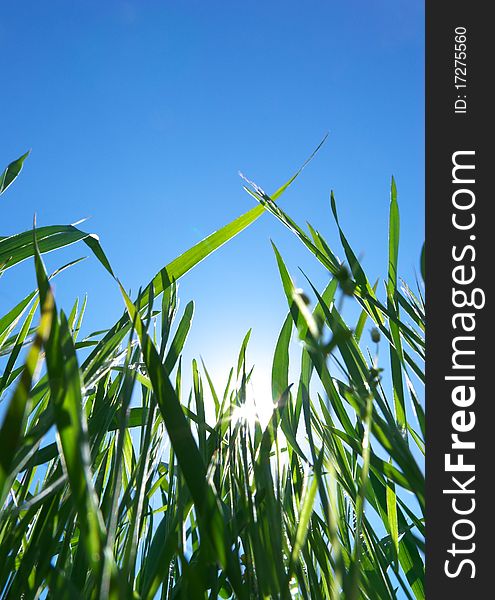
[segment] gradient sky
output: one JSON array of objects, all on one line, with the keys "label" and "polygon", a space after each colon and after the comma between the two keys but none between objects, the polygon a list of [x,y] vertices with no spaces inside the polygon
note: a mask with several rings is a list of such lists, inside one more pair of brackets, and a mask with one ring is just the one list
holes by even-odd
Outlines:
[{"label": "gradient sky", "polygon": [[[30,229],[35,211],[39,225],[64,224],[91,217],[81,228],[97,233],[114,269],[126,287],[136,292],[165,264],[199,240],[253,206],[254,201],[242,190],[239,169],[270,192],[286,181],[329,130],[328,141],[304,173],[282,198],[280,203],[301,225],[307,220],[323,232],[338,254],[342,256],[329,206],[329,190],[334,189],[342,225],[372,278],[387,275],[387,224],[390,180],[392,173],[397,181],[402,224],[400,271],[413,284],[424,234],[424,58],[423,3],[415,0],[282,1],[95,1],[5,3],[0,22],[0,52],[3,58],[1,168],[29,148],[33,150],[18,181],[0,200],[0,235],[7,235]],[[298,284],[304,286],[299,265],[322,287],[327,275],[293,236],[269,215],[264,217],[184,278],[179,288],[183,306],[191,297],[196,303],[196,315],[186,357],[202,355],[212,370],[224,371],[234,360],[245,331],[252,326],[251,358],[266,370],[287,309],[270,243],[274,239]],[[56,280],[57,302],[69,310],[76,295],[90,294],[84,332],[111,326],[124,308],[116,285],[92,257]],[[32,260],[2,277],[0,310],[8,308],[36,285]],[[45,257],[50,270],[87,252],[82,244]]]}]

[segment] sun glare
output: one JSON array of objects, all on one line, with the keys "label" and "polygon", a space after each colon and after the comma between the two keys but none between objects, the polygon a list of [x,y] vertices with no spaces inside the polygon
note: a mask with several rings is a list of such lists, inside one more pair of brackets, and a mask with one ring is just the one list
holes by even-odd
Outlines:
[{"label": "sun glare", "polygon": [[256,405],[253,398],[248,398],[242,405],[238,406],[233,410],[231,419],[233,424],[234,425],[238,423],[245,424],[250,430],[254,429],[255,424],[260,421]]}]

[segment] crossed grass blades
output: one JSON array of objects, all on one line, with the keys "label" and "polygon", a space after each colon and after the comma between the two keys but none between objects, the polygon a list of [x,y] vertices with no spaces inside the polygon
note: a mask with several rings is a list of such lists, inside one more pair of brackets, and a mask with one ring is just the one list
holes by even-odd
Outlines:
[{"label": "crossed grass blades", "polygon": [[[37,288],[0,319],[2,425],[0,429],[0,594],[2,598],[108,599],[237,598],[369,599],[424,598],[424,476],[418,460],[424,452],[424,413],[417,389],[424,385],[424,300],[398,281],[399,217],[395,184],[391,187],[388,270],[383,301],[369,281],[341,228],[333,195],[330,202],[346,261],[339,260],[320,233],[308,224],[308,233],[298,226],[276,202],[300,171],[271,196],[247,181],[246,189],[259,204],[166,265],[133,300],[119,284],[126,312],[112,328],[79,339],[86,303],[76,301],[69,315],[58,309],[49,282],[72,263],[47,276],[41,254],[77,242],[84,242],[111,277],[115,276],[97,238],[73,226],[42,227],[0,239],[0,272],[28,258],[34,261]],[[316,300],[313,307],[294,283],[275,245],[274,251],[288,308],[273,355],[272,390],[273,412],[266,427],[240,418],[253,368],[246,362],[247,333],[224,390],[215,389],[205,364],[192,361],[192,390],[183,390],[181,354],[193,319],[193,303],[179,311],[176,280],[267,211],[283,223],[329,272],[329,283],[323,291],[308,283]],[[340,311],[343,297],[360,304],[361,316],[351,328]],[[16,179],[26,154],[9,165],[0,178],[0,194]],[[289,376],[289,357],[296,331],[301,355],[298,377]],[[382,366],[368,350],[370,327],[373,344],[381,343]],[[215,419],[206,420],[209,402]],[[382,380],[381,369],[387,370],[387,386]]]}]

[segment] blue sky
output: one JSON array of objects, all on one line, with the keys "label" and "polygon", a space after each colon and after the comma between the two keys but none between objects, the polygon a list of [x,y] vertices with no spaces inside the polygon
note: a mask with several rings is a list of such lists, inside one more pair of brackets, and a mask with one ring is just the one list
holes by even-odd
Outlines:
[{"label": "blue sky", "polygon": [[[424,233],[424,59],[423,2],[407,0],[280,2],[197,1],[106,2],[63,1],[10,3],[3,6],[0,27],[0,51],[5,61],[1,101],[3,118],[0,151],[0,165],[5,165],[29,148],[33,151],[18,182],[0,199],[1,236],[29,229],[36,211],[39,225],[69,223],[91,215],[84,228],[97,234],[123,285],[135,291],[176,255],[249,208],[255,202],[242,190],[239,169],[268,191],[275,189],[296,170],[328,130],[330,135],[323,149],[280,202],[295,220],[315,224],[341,256],[329,207],[329,191],[334,189],[343,228],[373,278],[387,274],[387,224],[390,176],[397,179],[402,225],[400,272],[413,283]],[[268,214],[184,278],[179,289],[183,307],[191,297],[196,303],[196,315],[186,357],[202,355],[214,371],[223,371],[234,361],[245,331],[253,326],[251,356],[266,372],[286,307],[269,239],[275,241],[300,286],[304,283],[296,270],[300,265],[321,287],[328,276],[290,234]],[[92,258],[60,277],[55,285],[58,302],[69,310],[74,298],[89,293],[85,332],[110,326],[124,309],[116,285]],[[0,297],[2,311],[34,287],[34,266],[29,262],[3,276]],[[87,253],[81,245],[45,257],[50,269]]]}]

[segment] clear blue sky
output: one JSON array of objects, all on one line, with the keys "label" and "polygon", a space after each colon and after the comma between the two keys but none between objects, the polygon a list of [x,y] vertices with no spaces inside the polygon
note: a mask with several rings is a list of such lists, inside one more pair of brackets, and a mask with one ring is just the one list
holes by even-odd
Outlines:
[{"label": "clear blue sky", "polygon": [[[423,2],[407,0],[282,2],[196,1],[103,1],[4,3],[0,23],[0,51],[3,61],[0,167],[32,147],[21,177],[0,200],[0,235],[8,235],[30,228],[35,211],[40,225],[69,223],[91,215],[82,228],[97,233],[123,285],[136,291],[172,258],[253,205],[237,174],[239,169],[269,191],[281,185],[305,159],[327,131],[331,132],[325,147],[280,202],[296,220],[317,226],[341,255],[329,207],[329,190],[334,189],[343,227],[373,277],[386,275],[387,223],[390,176],[396,176],[402,220],[401,271],[410,281],[414,276],[423,239],[424,171],[424,59]],[[179,289],[183,304],[193,297],[197,310],[187,356],[202,354],[214,370],[232,363],[246,329],[253,327],[252,346],[253,360],[268,363],[286,308],[269,239],[274,239],[295,276],[300,265],[323,286],[326,274],[288,232],[268,214],[184,278]],[[68,309],[76,295],[89,294],[85,332],[112,325],[123,309],[117,286],[92,258],[57,279],[57,301]],[[0,305],[2,310],[34,287],[34,271],[30,261],[2,278]],[[50,269],[87,252],[80,245],[45,257]]]}]

